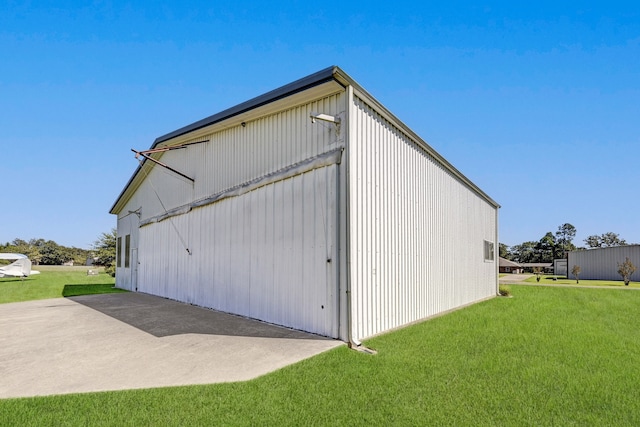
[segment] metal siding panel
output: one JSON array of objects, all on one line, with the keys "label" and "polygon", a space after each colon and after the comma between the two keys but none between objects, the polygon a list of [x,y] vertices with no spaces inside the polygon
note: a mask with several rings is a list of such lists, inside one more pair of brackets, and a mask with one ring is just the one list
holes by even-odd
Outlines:
[{"label": "metal siding panel", "polygon": [[[578,265],[581,270],[579,278],[587,280],[608,280],[621,281],[622,277],[617,273],[618,267],[618,263],[624,262],[627,256],[635,266],[640,268],[640,245],[623,246],[606,248],[592,249],[581,251],[568,252],[567,272],[570,278],[574,278],[571,272],[574,265]],[[631,281],[639,281],[640,273],[636,271],[631,277]]]},{"label": "metal siding panel", "polygon": [[343,92],[247,122],[245,126],[234,126],[193,140],[198,141],[209,140],[205,143],[191,145],[186,148],[166,152],[160,157],[161,161],[195,179],[194,184],[161,167],[155,166],[141,172],[146,178],[128,202],[128,206],[144,207],[142,214],[143,220],[160,215],[169,210],[212,195],[322,153],[336,146],[340,139],[331,125],[320,123],[312,124],[309,117],[312,112],[320,112],[338,116],[344,113],[344,94]]},{"label": "metal siding panel", "polygon": [[[319,237],[316,233],[315,200],[324,196],[318,193],[318,197],[310,197],[317,191],[321,191],[321,189],[315,185],[317,174],[304,174],[301,178],[301,198],[299,201],[299,223],[297,227],[300,233],[298,241],[300,253],[300,283],[312,283],[317,280],[322,281],[324,274],[320,274],[317,267],[316,257],[324,255],[316,253],[317,247],[315,241]],[[298,297],[303,301],[317,301],[316,288],[300,287]],[[306,328],[313,328],[318,321],[317,312],[313,311],[311,317],[300,319]]]},{"label": "metal siding panel", "polygon": [[352,297],[353,336],[358,340],[495,294],[496,272],[495,263],[485,263],[483,257],[483,240],[493,241],[496,235],[495,208],[450,173],[431,156],[400,131],[387,122],[363,101],[356,98],[350,114],[352,126],[349,142],[350,184],[351,293]]},{"label": "metal siding panel", "polygon": [[[229,198],[141,228],[141,250],[144,254],[140,291],[334,337],[338,334],[338,309],[334,291],[336,271],[332,235],[335,229],[335,192],[330,190],[336,185],[337,164],[311,171],[258,189],[237,197]],[[188,254],[181,240],[185,240],[192,253]]]}]

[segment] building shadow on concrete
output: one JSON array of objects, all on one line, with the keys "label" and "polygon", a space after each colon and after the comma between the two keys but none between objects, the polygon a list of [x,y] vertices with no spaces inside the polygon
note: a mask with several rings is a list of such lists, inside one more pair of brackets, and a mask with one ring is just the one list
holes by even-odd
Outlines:
[{"label": "building shadow on concrete", "polygon": [[68,299],[93,309],[157,337],[185,334],[199,334],[275,338],[330,340],[330,338],[320,336],[230,314],[220,312],[142,293],[129,292],[124,293],[76,296]]}]

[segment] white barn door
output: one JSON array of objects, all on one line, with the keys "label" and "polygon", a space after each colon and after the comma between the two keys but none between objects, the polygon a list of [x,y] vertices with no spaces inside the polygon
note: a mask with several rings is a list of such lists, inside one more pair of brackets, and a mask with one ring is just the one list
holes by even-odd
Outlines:
[{"label": "white barn door", "polygon": [[139,228],[139,218],[134,212],[118,219],[117,232],[117,239],[116,282],[117,287],[133,291],[137,290],[138,258]]},{"label": "white barn door", "polygon": [[[141,291],[327,336],[338,337],[338,303],[337,280],[338,262],[336,242],[337,198],[336,176],[338,166],[334,164],[314,170],[264,186],[239,196],[227,198],[176,217],[142,227],[140,231],[140,263],[138,287]],[[176,236],[176,229],[185,237],[192,255],[187,254]]]}]

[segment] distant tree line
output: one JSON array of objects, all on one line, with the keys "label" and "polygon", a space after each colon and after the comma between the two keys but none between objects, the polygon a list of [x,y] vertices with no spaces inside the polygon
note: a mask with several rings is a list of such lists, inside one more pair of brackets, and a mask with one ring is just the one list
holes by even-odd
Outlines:
[{"label": "distant tree line", "polygon": [[36,239],[25,240],[17,238],[10,242],[3,244],[0,243],[0,252],[5,253],[17,253],[26,255],[34,265],[61,265],[72,261],[76,265],[85,265],[89,258],[93,264],[108,267],[115,265],[116,249],[116,230],[112,229],[110,232],[102,233],[94,243],[92,249],[84,249],[73,247],[67,247],[59,244],[52,240]]},{"label": "distant tree line", "polygon": [[18,253],[26,255],[34,265],[61,265],[71,261],[75,264],[85,265],[87,258],[92,256],[92,251],[73,247],[68,247],[58,244],[52,240],[47,240],[40,238],[36,239],[24,240],[17,238],[12,241],[5,244],[0,244],[0,252]]},{"label": "distant tree line", "polygon": [[549,263],[556,259],[566,258],[569,251],[606,247],[621,246],[627,245],[627,242],[617,234],[612,232],[608,232],[601,235],[592,235],[584,239],[586,247],[578,247],[573,243],[576,233],[576,229],[571,223],[566,223],[559,226],[555,233],[548,231],[539,241],[528,241],[510,247],[505,244],[501,243],[499,249],[501,257],[520,263]]}]

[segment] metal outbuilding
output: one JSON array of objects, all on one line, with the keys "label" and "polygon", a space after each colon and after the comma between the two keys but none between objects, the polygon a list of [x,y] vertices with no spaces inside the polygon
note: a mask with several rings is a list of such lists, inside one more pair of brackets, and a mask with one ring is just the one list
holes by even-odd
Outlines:
[{"label": "metal outbuilding", "polygon": [[142,161],[109,212],[118,216],[117,286],[245,316],[358,344],[361,339],[496,295],[498,283],[498,205],[338,67],[330,67],[156,139],[151,149],[137,154]]},{"label": "metal outbuilding", "polygon": [[[627,257],[635,266],[640,268],[640,245],[627,245],[621,246],[574,251],[568,252],[567,268],[569,275],[574,265],[580,266],[580,271],[579,278],[586,280],[602,280],[621,281],[622,277],[618,273],[618,263],[622,264]],[[631,280],[637,281],[640,274],[636,273],[631,276]]]}]

